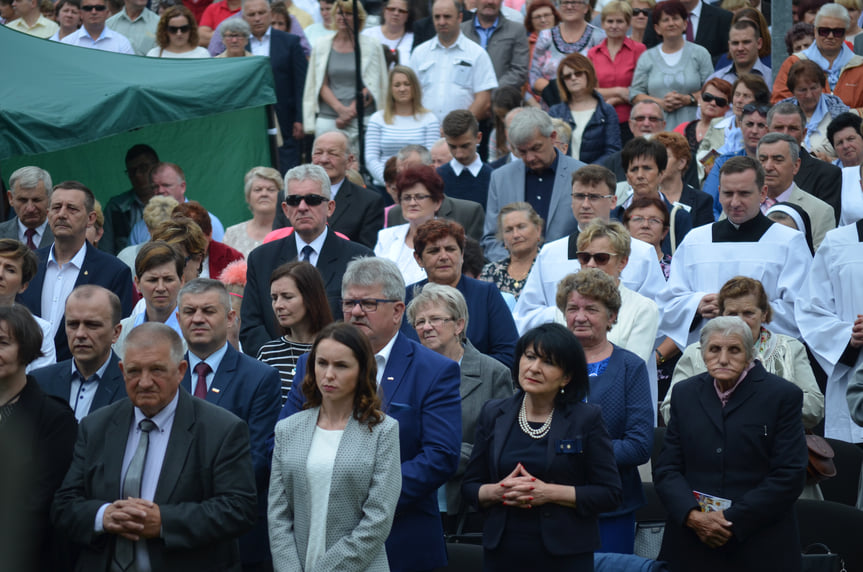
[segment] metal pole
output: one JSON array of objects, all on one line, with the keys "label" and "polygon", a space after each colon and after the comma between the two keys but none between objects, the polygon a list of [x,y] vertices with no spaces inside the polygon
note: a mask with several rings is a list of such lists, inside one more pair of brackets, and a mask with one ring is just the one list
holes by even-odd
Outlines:
[{"label": "metal pole", "polygon": [[357,113],[358,147],[358,156],[359,168],[361,173],[366,172],[365,164],[364,143],[364,111],[363,82],[361,64],[360,31],[360,25],[358,11],[358,0],[353,0],[353,27],[355,58],[355,83],[356,87],[355,98]]}]

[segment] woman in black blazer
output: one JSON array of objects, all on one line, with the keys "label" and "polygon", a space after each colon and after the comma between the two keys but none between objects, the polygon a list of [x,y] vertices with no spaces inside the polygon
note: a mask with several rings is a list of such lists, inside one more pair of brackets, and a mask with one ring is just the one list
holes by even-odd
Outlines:
[{"label": "woman in black blazer", "polygon": [[615,509],[621,500],[621,485],[609,436],[602,422],[599,408],[583,402],[589,387],[584,354],[576,337],[560,324],[544,324],[527,332],[517,343],[515,359],[520,390],[513,398],[491,401],[484,407],[477,425],[473,451],[464,477],[463,498],[486,512],[483,539],[486,570],[593,571],[593,551],[600,547],[597,514]]}]

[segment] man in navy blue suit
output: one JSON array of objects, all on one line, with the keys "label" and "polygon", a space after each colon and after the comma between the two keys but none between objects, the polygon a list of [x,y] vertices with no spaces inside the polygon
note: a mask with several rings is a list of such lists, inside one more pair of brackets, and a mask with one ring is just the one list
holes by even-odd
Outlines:
[{"label": "man in navy blue suit", "polygon": [[[370,340],[378,367],[377,379],[383,410],[399,422],[402,480],[402,488],[391,532],[386,544],[390,569],[394,572],[428,570],[445,566],[447,561],[436,491],[454,475],[460,458],[461,432],[460,372],[457,364],[398,333],[404,311],[405,286],[400,272],[393,262],[380,258],[363,258],[348,263],[342,285],[344,320],[356,325]],[[300,383],[295,383],[280,416],[284,418],[300,410],[304,401]],[[304,379],[307,354],[298,361],[295,379]]]},{"label": "man in navy blue suit", "polygon": [[277,370],[237,351],[227,342],[228,326],[236,318],[227,290],[221,282],[212,279],[198,278],[187,283],[178,294],[177,317],[189,350],[186,358],[189,364],[181,384],[189,393],[228,410],[247,422],[258,495],[258,509],[256,522],[252,531],[240,538],[240,552],[244,570],[268,570],[270,558],[266,520],[266,506],[269,476],[269,460],[268,441],[273,433],[281,402],[281,381]]},{"label": "man in navy blue suit", "polygon": [[66,181],[55,186],[50,197],[48,217],[49,225],[54,235],[54,245],[38,250],[39,264],[36,275],[26,290],[18,296],[18,301],[29,309],[31,313],[46,320],[51,324],[58,362],[73,357],[69,349],[64,322],[65,300],[75,287],[84,284],[94,284],[105,287],[120,298],[123,318],[130,314],[133,306],[132,279],[129,267],[113,256],[100,251],[87,243],[86,234],[87,227],[95,223],[96,215],[94,208],[95,198],[91,190],[78,181]]},{"label": "man in navy blue suit", "polygon": [[73,358],[30,372],[45,393],[56,396],[68,402],[79,422],[91,412],[110,404],[127,398],[124,381],[119,365],[120,358],[112,351],[112,344],[116,342],[121,331],[121,304],[117,295],[98,285],[83,285],[74,289],[67,299],[65,307],[65,329]]}]

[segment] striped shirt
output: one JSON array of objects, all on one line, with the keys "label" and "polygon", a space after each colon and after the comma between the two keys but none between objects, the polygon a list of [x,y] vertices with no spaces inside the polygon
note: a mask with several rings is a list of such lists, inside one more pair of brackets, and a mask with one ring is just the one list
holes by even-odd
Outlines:
[{"label": "striped shirt", "polygon": [[279,370],[282,386],[282,405],[286,401],[292,385],[297,363],[300,356],[311,351],[312,344],[299,343],[290,340],[283,336],[266,343],[260,348],[257,359]]}]

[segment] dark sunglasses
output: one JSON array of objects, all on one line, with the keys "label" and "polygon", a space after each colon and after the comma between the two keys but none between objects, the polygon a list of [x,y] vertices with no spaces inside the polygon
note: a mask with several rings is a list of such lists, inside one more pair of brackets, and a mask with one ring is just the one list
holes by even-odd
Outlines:
[{"label": "dark sunglasses", "polygon": [[766,117],[767,114],[771,106],[748,103],[743,108],[743,114],[750,114],[756,112]]},{"label": "dark sunglasses", "polygon": [[609,262],[610,258],[615,255],[611,253],[601,253],[577,252],[576,256],[582,266],[588,265],[592,258],[599,265],[603,265]]},{"label": "dark sunglasses", "polygon": [[190,25],[174,26],[168,25],[167,28],[168,32],[172,34],[181,33],[187,33],[190,29]]},{"label": "dark sunglasses", "polygon": [[840,38],[846,35],[846,28],[838,28],[818,27],[816,30],[818,35],[825,38],[831,35],[831,34],[835,37]]},{"label": "dark sunglasses", "polygon": [[718,97],[706,92],[702,94],[702,99],[706,102],[715,102],[716,105],[720,107],[724,107],[728,105],[728,99],[722,97]]},{"label": "dark sunglasses", "polygon": [[649,16],[651,10],[647,9],[634,9],[633,7],[632,12],[633,16]]},{"label": "dark sunglasses", "polygon": [[100,12],[107,10],[107,6],[105,5],[85,5],[87,6],[82,6],[81,9],[82,10],[86,12],[95,11],[93,10]]},{"label": "dark sunglasses", "polygon": [[311,194],[307,195],[287,195],[285,198],[285,202],[288,206],[295,207],[299,206],[302,201],[305,201],[309,207],[313,207],[318,206],[330,199],[328,199],[320,195]]}]

